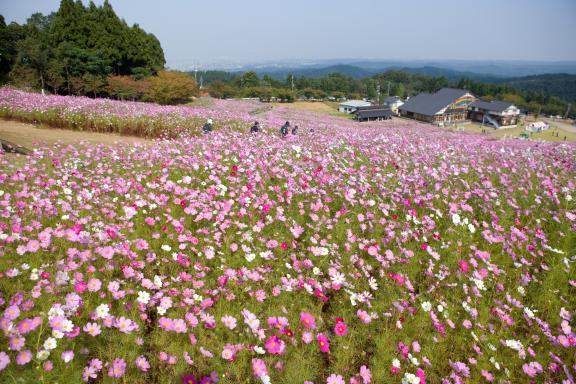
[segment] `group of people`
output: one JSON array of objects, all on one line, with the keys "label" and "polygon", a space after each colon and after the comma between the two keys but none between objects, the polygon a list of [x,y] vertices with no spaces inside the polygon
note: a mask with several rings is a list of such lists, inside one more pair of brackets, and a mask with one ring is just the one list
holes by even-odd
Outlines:
[{"label": "group of people", "polygon": [[[299,129],[298,125],[291,127],[289,121],[286,121],[285,124],[280,127],[280,134],[283,139],[290,133],[293,135],[297,135]],[[208,118],[202,129],[203,134],[210,134],[213,130],[213,120]],[[261,129],[259,122],[255,121],[253,125],[251,126],[250,131],[251,134],[258,134]],[[310,128],[310,132],[314,132],[314,130]]]},{"label": "group of people", "polygon": [[283,138],[287,136],[290,131],[293,134],[291,135],[296,135],[299,127],[296,125],[291,128],[290,125],[289,121],[286,121],[284,125],[280,128],[280,134]]}]

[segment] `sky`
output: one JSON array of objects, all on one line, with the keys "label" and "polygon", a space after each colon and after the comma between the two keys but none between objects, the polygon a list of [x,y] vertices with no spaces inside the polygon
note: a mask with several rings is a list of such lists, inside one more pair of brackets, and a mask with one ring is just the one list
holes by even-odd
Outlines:
[{"label": "sky", "polygon": [[[357,59],[428,60],[502,60],[551,61],[576,60],[576,0],[484,0],[472,2],[460,0],[286,0],[281,2],[270,0],[109,0],[117,14],[131,24],[136,23],[159,39],[164,50],[168,67],[176,69],[191,69],[195,66],[206,69],[242,64],[267,63],[286,61],[301,62],[343,58]],[[23,23],[34,12],[49,13],[58,9],[60,0],[0,0],[0,12],[8,22]],[[103,0],[95,0],[96,5],[102,4]]]}]

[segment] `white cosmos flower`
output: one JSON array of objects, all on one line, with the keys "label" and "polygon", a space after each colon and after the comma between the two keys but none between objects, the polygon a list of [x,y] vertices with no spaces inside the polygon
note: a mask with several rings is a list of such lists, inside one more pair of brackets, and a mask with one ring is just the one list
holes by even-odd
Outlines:
[{"label": "white cosmos flower", "polygon": [[333,284],[342,285],[344,282],[345,284],[345,278],[344,274],[340,273],[341,272],[336,272],[333,276],[332,274],[331,279],[333,283]]},{"label": "white cosmos flower", "polygon": [[405,374],[402,380],[402,384],[420,384],[420,378],[415,375],[411,373],[405,373]]},{"label": "white cosmos flower", "polygon": [[43,345],[44,349],[48,350],[52,350],[56,348],[57,346],[57,342],[55,338],[49,337],[50,338],[46,339]]},{"label": "white cosmos flower", "polygon": [[371,289],[375,291],[378,290],[378,285],[376,279],[374,277],[370,277],[368,282]]},{"label": "white cosmos flower", "polygon": [[148,304],[148,303],[150,299],[150,295],[148,292],[144,291],[139,291],[137,301],[143,304]]},{"label": "white cosmos flower", "polygon": [[109,315],[109,308],[107,304],[102,304],[98,306],[95,311],[97,317],[101,319],[104,319],[108,317]]},{"label": "white cosmos flower", "polygon": [[452,221],[454,224],[455,225],[460,225],[461,221],[461,219],[458,213],[452,215]]}]

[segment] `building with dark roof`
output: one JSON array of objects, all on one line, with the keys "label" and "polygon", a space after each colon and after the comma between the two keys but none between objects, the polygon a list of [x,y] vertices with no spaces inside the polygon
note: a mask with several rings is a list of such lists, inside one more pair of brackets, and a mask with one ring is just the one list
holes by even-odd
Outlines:
[{"label": "building with dark roof", "polygon": [[360,107],[354,112],[356,120],[361,121],[378,121],[391,119],[394,113],[389,107],[385,106],[370,106],[366,107]]},{"label": "building with dark roof", "polygon": [[447,88],[443,88],[434,94],[426,93],[421,93],[407,100],[399,109],[401,116],[440,125],[444,125],[453,122],[466,121],[468,105],[477,100],[475,96],[466,90]]},{"label": "building with dark roof", "polygon": [[491,101],[489,102],[478,100],[469,105],[468,115],[469,119],[483,123],[490,124],[496,128],[516,126],[519,118],[520,110],[515,105],[509,102],[501,101]]},{"label": "building with dark roof", "polygon": [[391,97],[387,97],[384,101],[384,105],[385,105],[390,108],[390,110],[396,114],[398,113],[398,108],[404,104],[404,103],[400,97],[396,96],[389,96]]}]

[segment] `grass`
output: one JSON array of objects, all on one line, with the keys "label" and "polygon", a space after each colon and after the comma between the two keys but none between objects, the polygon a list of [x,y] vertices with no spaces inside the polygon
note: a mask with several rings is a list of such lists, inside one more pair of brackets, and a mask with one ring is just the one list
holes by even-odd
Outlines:
[{"label": "grass", "polygon": [[[479,123],[467,122],[466,123],[458,124],[456,130],[459,131],[475,133],[484,133],[489,136],[496,139],[511,138],[520,138],[520,135],[524,133],[528,134],[530,139],[535,140],[540,140],[550,142],[576,142],[576,130],[569,130],[565,128],[552,125],[551,129],[537,133],[533,133],[526,131],[523,125],[511,128],[507,128],[495,129],[490,126],[483,126]],[[565,136],[567,140],[563,140]],[[449,129],[454,129],[451,126]],[[558,132],[558,137],[555,136]]]},{"label": "grass", "polygon": [[278,107],[284,107],[313,112],[321,114],[339,117],[349,119],[353,119],[354,115],[349,114],[338,111],[338,103],[322,101],[323,102],[301,101],[296,101],[292,103],[272,103],[273,106]]}]

